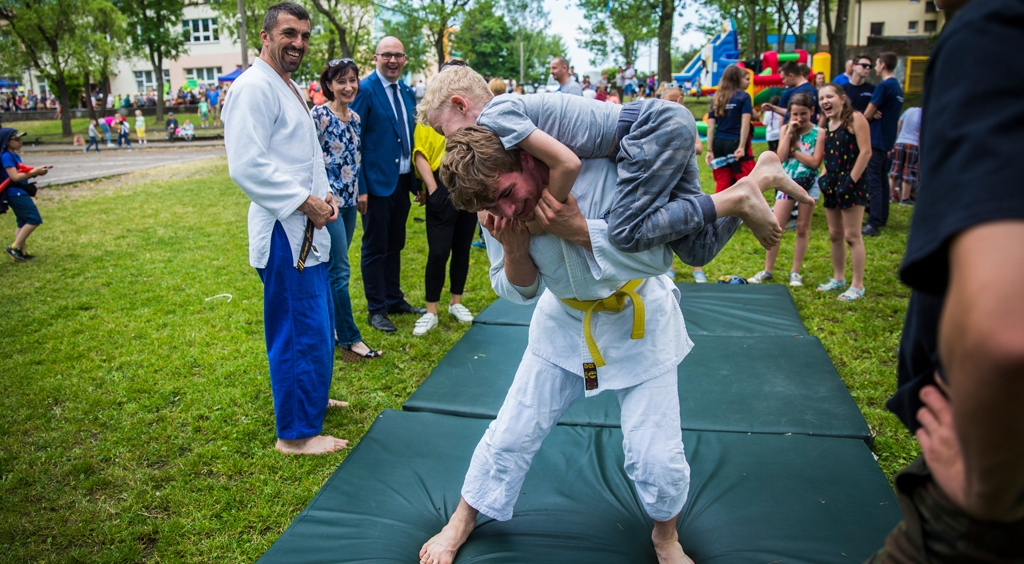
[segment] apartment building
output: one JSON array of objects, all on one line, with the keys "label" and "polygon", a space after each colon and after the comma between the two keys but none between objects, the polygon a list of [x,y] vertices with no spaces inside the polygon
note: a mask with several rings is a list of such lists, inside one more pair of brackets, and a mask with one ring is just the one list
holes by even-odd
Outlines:
[{"label": "apartment building", "polygon": [[[194,80],[201,84],[216,84],[218,77],[231,72],[241,66],[241,46],[221,26],[218,13],[206,2],[189,3],[185,8],[183,26],[186,31],[186,52],[176,60],[164,60],[164,81],[176,90],[190,80]],[[111,91],[115,94],[133,94],[147,92],[156,86],[156,75],[146,53],[139,53],[134,56],[120,61],[111,77]],[[250,49],[249,58],[250,64],[258,54]],[[233,21],[224,25],[235,25]]]}]

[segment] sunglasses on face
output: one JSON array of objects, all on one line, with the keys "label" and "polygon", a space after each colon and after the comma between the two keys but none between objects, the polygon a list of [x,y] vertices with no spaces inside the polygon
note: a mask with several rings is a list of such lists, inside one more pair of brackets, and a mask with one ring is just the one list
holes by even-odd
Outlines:
[{"label": "sunglasses on face", "polygon": [[328,62],[328,67],[334,67],[343,64],[354,64],[354,60],[350,58],[341,58],[339,59],[334,59]]},{"label": "sunglasses on face", "polygon": [[405,53],[381,53],[375,55],[381,58],[386,61],[394,59],[398,61],[403,60],[407,57]]},{"label": "sunglasses on face", "polygon": [[858,67],[859,66],[863,68],[870,69],[873,65],[870,63],[858,63]]}]

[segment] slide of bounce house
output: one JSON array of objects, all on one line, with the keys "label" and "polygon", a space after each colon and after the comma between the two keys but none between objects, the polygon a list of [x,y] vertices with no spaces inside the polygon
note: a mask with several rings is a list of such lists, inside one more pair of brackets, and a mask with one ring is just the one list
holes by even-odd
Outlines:
[{"label": "slide of bounce house", "polygon": [[[688,95],[695,96],[699,84],[702,96],[713,96],[725,69],[731,65],[736,65],[746,70],[752,77],[747,91],[755,108],[769,101],[774,96],[780,95],[786,87],[779,72],[780,65],[790,61],[810,66],[813,73],[824,72],[826,81],[830,80],[831,66],[831,55],[825,51],[812,55],[801,49],[784,53],[769,50],[761,55],[761,71],[757,74],[741,60],[738,38],[735,28],[735,21],[730,18],[723,23],[722,30],[693,57],[681,72],[672,76]],[[765,141],[765,126],[759,122],[753,122],[753,141]],[[697,133],[703,137],[707,136],[707,114],[697,121]]]}]

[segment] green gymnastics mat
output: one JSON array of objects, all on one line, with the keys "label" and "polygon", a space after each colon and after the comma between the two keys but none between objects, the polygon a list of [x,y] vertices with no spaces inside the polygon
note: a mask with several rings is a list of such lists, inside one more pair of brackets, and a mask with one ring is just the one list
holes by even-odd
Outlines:
[{"label": "green gymnastics mat", "polygon": [[[858,563],[876,551],[901,517],[894,494],[867,446],[859,440],[823,437],[684,431],[683,438],[691,472],[690,494],[679,520],[680,541],[689,555],[701,564],[798,563]],[[473,450],[488,424],[486,420],[386,410],[320,491],[260,560],[259,564],[416,563],[421,544],[441,529],[459,502],[461,485]],[[456,559],[460,563],[630,564],[656,562],[650,539],[652,525],[623,469],[622,431],[612,428],[556,426],[535,458],[510,521],[498,522],[482,517]]]},{"label": "green gymnastics mat", "polygon": [[[683,429],[767,433],[794,433],[855,438],[870,441],[870,429],[818,339],[814,337],[768,335],[755,337],[733,337],[692,335],[695,346],[679,368],[679,391]],[[403,409],[491,419],[495,418],[526,349],[529,327],[473,325],[404,405]],[[568,425],[619,426],[620,412],[616,394],[607,392],[591,398],[582,398],[567,411],[561,421]]]},{"label": "green gymnastics mat", "polygon": [[[681,294],[680,304],[689,334],[746,336],[761,335],[808,335],[788,288],[780,285],[739,285],[678,283]],[[484,325],[498,325],[529,326],[535,305],[521,305],[499,298],[475,317],[474,323]]]}]

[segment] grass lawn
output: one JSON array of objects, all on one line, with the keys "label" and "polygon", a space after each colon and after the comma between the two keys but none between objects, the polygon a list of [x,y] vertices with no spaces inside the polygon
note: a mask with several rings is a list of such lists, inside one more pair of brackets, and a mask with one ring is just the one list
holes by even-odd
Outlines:
[{"label": "grass lawn", "polygon": [[[261,283],[247,261],[246,198],[227,176],[225,161],[216,159],[40,192],[39,203],[45,222],[29,241],[34,262],[0,261],[0,383],[5,392],[0,399],[0,558],[1,562],[253,562],[273,543],[346,456],[284,457],[274,451],[274,422],[263,336]],[[807,285],[792,292],[810,333],[821,338],[877,437],[874,447],[889,477],[916,456],[916,444],[882,405],[895,388],[896,351],[908,294],[896,277],[910,217],[909,208],[894,207],[889,227],[880,238],[868,239],[867,300],[848,305],[813,290],[831,271],[824,213],[816,211],[810,248],[803,272]],[[336,363],[332,397],[351,401],[351,408],[329,412],[324,431],[357,442],[382,409],[398,408],[467,329],[448,318],[423,338],[411,337],[415,316],[394,316],[400,332],[387,336],[367,328],[359,268],[353,268],[353,305],[367,342],[386,351],[383,359],[357,364]],[[426,244],[422,208],[413,207],[402,278],[411,303],[422,304]],[[763,268],[764,253],[745,229],[706,270],[712,278],[725,274],[749,276]],[[484,252],[475,249],[464,304],[477,313],[493,300]],[[793,233],[785,235],[777,271],[784,273],[792,257]],[[0,216],[0,230],[11,235],[15,219],[12,213]],[[692,281],[689,269],[677,263],[677,281]],[[354,265],[359,263],[359,244],[350,250]],[[713,186],[707,169],[702,176],[706,188]],[[233,298],[206,299],[227,292]]]}]

